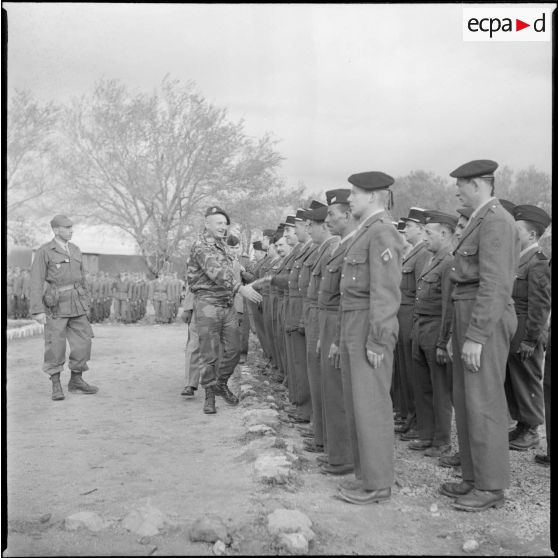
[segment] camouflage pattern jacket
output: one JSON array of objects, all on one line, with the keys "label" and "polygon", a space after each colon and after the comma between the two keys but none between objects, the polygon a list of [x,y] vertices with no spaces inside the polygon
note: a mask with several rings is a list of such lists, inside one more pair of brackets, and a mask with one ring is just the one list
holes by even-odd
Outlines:
[{"label": "camouflage pattern jacket", "polygon": [[197,239],[192,246],[187,270],[188,282],[191,291],[198,300],[202,300],[215,306],[230,307],[233,303],[234,296],[242,285],[235,277],[233,266],[234,258],[227,247],[223,239],[215,238],[205,231]]}]

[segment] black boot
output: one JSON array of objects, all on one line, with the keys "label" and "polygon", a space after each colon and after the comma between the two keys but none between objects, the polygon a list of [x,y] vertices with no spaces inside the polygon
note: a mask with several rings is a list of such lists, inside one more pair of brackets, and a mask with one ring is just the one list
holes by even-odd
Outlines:
[{"label": "black boot", "polygon": [[225,379],[225,381],[220,381],[218,380],[215,386],[215,394],[220,396],[230,405],[237,405],[239,402],[239,400],[229,389]]},{"label": "black boot", "polygon": [[205,400],[203,410],[204,413],[209,414],[216,414],[215,401],[215,391],[214,386],[209,386],[205,388]]},{"label": "black boot", "polygon": [[529,449],[538,447],[539,443],[539,436],[537,426],[532,427],[526,426],[522,433],[513,440],[509,444],[510,449],[521,451],[525,451]]},{"label": "black boot", "polygon": [[73,393],[80,392],[86,394],[94,394],[98,392],[98,387],[91,385],[87,384],[82,378],[82,372],[75,372],[71,371],[71,378],[68,384],[68,390]]},{"label": "black boot", "polygon": [[61,385],[60,380],[60,373],[51,375],[52,387],[52,400],[55,401],[60,400],[64,400],[65,398]]},{"label": "black boot", "polygon": [[525,430],[529,428],[529,426],[524,423],[518,421],[514,429],[509,432],[508,437],[509,435],[509,440],[510,442],[516,439],[521,435],[522,435]]}]

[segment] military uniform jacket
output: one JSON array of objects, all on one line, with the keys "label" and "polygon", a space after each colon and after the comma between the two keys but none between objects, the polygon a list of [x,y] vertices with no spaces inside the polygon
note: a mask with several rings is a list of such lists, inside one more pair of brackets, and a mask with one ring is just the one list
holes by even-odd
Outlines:
[{"label": "military uniform jacket", "polygon": [[401,305],[406,306],[413,306],[415,302],[418,279],[426,263],[430,259],[430,254],[426,248],[425,243],[421,241],[403,258],[402,265],[402,276],[400,288],[401,290]]},{"label": "military uniform jacket", "polygon": [[316,245],[309,238],[302,246],[296,258],[294,259],[292,268],[291,268],[288,280],[289,293],[289,297],[302,297],[303,294],[299,288],[299,279],[302,268],[304,262],[316,248]]},{"label": "military uniform jacket", "polygon": [[538,246],[534,246],[520,257],[518,268],[515,278],[512,294],[518,319],[518,327],[511,345],[511,352],[516,352],[521,341],[533,346],[540,342],[545,343],[548,336],[547,324],[551,306],[551,282],[549,262],[547,257]]},{"label": "military uniform jacket", "polygon": [[187,276],[190,287],[196,298],[202,299],[206,302],[217,306],[228,307],[232,305],[234,296],[241,287],[241,283],[235,279],[233,269],[234,257],[228,249],[223,239],[214,238],[205,230],[192,245],[188,265]]},{"label": "military uniform jacket", "polygon": [[290,253],[286,256],[282,264],[277,271],[276,275],[271,279],[271,284],[277,288],[280,294],[284,293],[288,294],[288,280],[296,258],[299,254],[302,247],[302,243],[297,243],[292,249]]},{"label": "military uniform jacket", "polygon": [[73,285],[74,289],[60,293],[60,299],[57,307],[52,310],[57,317],[74,317],[86,314],[89,308],[89,294],[80,249],[74,244],[68,242],[69,255],[55,239],[54,239],[39,248],[36,253],[31,268],[30,313],[35,314],[45,313],[47,309],[42,301],[46,282],[59,288]]},{"label": "military uniform jacket", "polygon": [[350,240],[354,233],[354,230],[351,235],[341,239],[339,243],[324,263],[318,295],[318,308],[325,310],[338,310],[340,303],[340,285],[341,271],[347,247]]},{"label": "military uniform jacket", "polygon": [[445,349],[450,337],[453,309],[451,298],[453,286],[450,276],[453,263],[453,257],[448,248],[439,252],[427,263],[419,277],[417,288],[414,312],[417,316],[432,316],[440,320],[440,330],[436,344],[437,348]]},{"label": "military uniform jacket", "polygon": [[403,243],[399,233],[393,225],[390,216],[383,210],[372,215],[362,222],[351,239],[344,257],[340,283],[340,311],[369,310],[369,325],[366,349],[379,353],[393,348],[397,339],[398,331],[397,315],[401,300],[401,258]]},{"label": "military uniform jacket", "polygon": [[340,240],[339,236],[331,236],[323,242],[316,252],[316,261],[312,270],[310,280],[307,291],[307,298],[309,299],[311,307],[318,307],[318,303],[319,291],[324,270],[332,254],[338,246]]},{"label": "military uniform jacket", "polygon": [[519,240],[514,220],[496,198],[492,198],[472,217],[463,231],[459,242],[454,250],[454,265],[451,272],[451,278],[456,284],[453,294],[453,300],[470,300],[473,307],[470,321],[465,336],[469,340],[483,344],[491,336],[494,326],[502,317],[507,306],[513,302],[511,297],[519,253]]}]

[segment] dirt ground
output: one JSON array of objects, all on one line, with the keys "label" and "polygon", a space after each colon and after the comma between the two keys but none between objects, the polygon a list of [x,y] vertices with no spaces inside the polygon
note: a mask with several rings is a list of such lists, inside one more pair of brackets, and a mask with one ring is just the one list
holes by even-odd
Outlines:
[{"label": "dirt ground", "polygon": [[[253,460],[246,456],[247,439],[241,418],[246,406],[230,407],[217,397],[217,415],[202,414],[202,393],[190,399],[179,396],[184,383],[184,348],[186,325],[177,323],[170,325],[147,325],[95,324],[91,368],[83,377],[101,389],[95,397],[67,393],[68,370],[62,376],[66,399],[57,403],[50,400],[50,383],[41,370],[43,342],[41,336],[12,341],[7,345],[7,479],[8,545],[5,556],[134,555],[212,555],[211,544],[189,542],[188,531],[192,521],[206,513],[216,513],[229,523],[235,544],[225,552],[229,555],[270,555],[278,553],[265,529],[266,515],[278,507],[297,509],[311,517],[317,536],[309,551],[313,554],[393,554],[448,555],[463,554],[463,542],[474,538],[481,546],[473,555],[550,555],[550,471],[533,463],[534,451],[511,453],[513,479],[505,507],[478,514],[454,511],[449,499],[436,493],[441,482],[455,479],[458,472],[438,467],[435,460],[408,450],[404,442],[396,441],[396,483],[389,503],[370,506],[352,506],[333,498],[339,478],[320,475],[314,455],[301,450],[296,477],[284,487],[259,484],[253,477]],[[175,526],[154,537],[141,538],[124,530],[118,523],[129,511],[150,502],[174,521]],[[272,394],[281,410],[285,398],[261,372],[260,352],[253,346],[247,364],[240,367],[257,377],[256,391],[261,401]],[[98,532],[64,530],[64,518],[79,511],[95,511],[113,526]],[[277,437],[298,447],[303,443],[297,430],[283,421]],[[239,391],[239,376],[235,373],[232,391]]]}]

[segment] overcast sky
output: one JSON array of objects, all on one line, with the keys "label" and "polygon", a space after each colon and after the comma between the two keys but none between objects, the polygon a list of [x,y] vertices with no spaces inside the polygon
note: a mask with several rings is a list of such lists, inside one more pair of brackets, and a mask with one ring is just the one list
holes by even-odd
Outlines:
[{"label": "overcast sky", "polygon": [[61,101],[88,91],[99,77],[117,78],[134,88],[152,91],[167,73],[182,81],[195,80],[201,93],[214,103],[228,108],[232,119],[244,118],[247,133],[258,136],[269,130],[281,141],[279,149],[286,158],[281,170],[292,186],[302,180],[311,192],[346,186],[349,174],[366,170],[381,170],[397,177],[418,169],[431,170],[444,176],[460,164],[475,158],[489,158],[517,169],[533,164],[539,169],[551,173],[551,42],[463,42],[462,37],[462,8],[460,4],[276,5],[108,4],[8,4],[8,90],[28,88],[41,99]]}]

